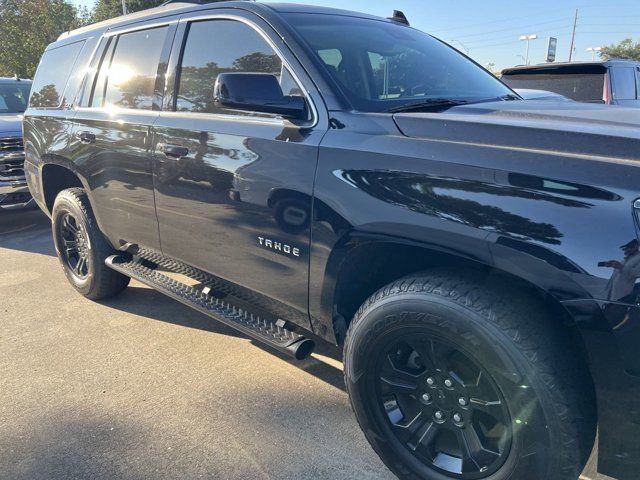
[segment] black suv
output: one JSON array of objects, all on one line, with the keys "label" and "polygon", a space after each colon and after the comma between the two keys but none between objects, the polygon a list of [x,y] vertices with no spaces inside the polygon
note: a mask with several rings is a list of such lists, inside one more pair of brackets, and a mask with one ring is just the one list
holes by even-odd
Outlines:
[{"label": "black suv", "polygon": [[411,27],[399,11],[390,20],[334,9],[248,2],[226,2],[209,5],[173,4],[73,31],[48,47],[39,66],[24,124],[28,185],[41,208],[52,217],[54,242],[67,279],[85,297],[98,300],[121,292],[132,277],[295,358],[308,356],[318,340],[344,346],[344,376],[354,412],[370,444],[394,473],[404,479],[577,480],[599,430],[600,470],[627,480],[640,476],[640,288],[640,245],[637,238],[640,207],[640,119],[636,110],[568,102],[525,101],[480,66],[440,41]]}]

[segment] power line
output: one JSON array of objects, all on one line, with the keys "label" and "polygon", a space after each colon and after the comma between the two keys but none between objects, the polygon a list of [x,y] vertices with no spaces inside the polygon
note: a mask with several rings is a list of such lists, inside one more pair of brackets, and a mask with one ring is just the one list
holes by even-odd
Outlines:
[{"label": "power line", "polygon": [[[474,40],[469,40],[464,43],[472,45],[480,43],[492,42],[503,39],[507,40],[515,37],[515,35],[503,35],[495,37],[491,36],[482,39]],[[536,33],[554,33],[554,34],[560,30],[565,29],[565,28],[570,30],[571,26],[566,25],[562,27],[540,30],[536,30]]]},{"label": "power line", "polygon": [[[492,30],[492,33],[506,32],[511,31],[518,31],[522,29],[531,29],[541,25],[545,25],[562,22],[566,22],[568,19],[558,19],[553,21],[541,22],[532,24],[520,25],[516,27],[512,27],[501,29],[496,30]],[[482,32],[478,33],[461,35],[454,35],[458,38],[464,38],[480,36],[485,36],[487,32]]]},{"label": "power line", "polygon": [[[453,28],[462,29],[466,29],[472,27],[483,26],[492,24],[509,22],[513,22],[513,17],[483,22],[472,24],[466,24],[461,25],[457,23],[453,24],[449,27],[439,30],[434,30],[434,32],[448,32]],[[545,13],[529,15],[530,18],[543,16],[548,17],[550,13],[555,13],[553,12],[546,11]],[[524,25],[521,27],[526,28],[532,25]],[[558,8],[555,12],[559,12],[562,10]]]}]

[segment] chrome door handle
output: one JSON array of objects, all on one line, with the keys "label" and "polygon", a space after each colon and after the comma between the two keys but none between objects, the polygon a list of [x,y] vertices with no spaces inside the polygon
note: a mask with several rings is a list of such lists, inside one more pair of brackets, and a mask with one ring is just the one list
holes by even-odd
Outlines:
[{"label": "chrome door handle", "polygon": [[96,138],[95,134],[92,133],[87,131],[82,131],[77,133],[77,136],[81,143],[85,144],[89,144],[95,142]]},{"label": "chrome door handle", "polygon": [[166,156],[170,158],[181,158],[187,156],[189,152],[188,148],[179,145],[160,143],[157,146],[157,150],[162,153]]}]

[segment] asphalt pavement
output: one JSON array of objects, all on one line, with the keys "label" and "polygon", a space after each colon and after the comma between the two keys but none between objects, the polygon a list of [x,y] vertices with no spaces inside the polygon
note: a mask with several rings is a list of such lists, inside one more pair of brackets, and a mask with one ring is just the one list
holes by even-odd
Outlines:
[{"label": "asphalt pavement", "polygon": [[120,296],[99,303],[84,299],[67,283],[54,252],[49,219],[38,210],[26,212],[0,212],[0,479],[199,479],[394,479],[368,445],[353,416],[343,384],[339,351],[325,346],[309,360],[293,361],[134,281]]}]

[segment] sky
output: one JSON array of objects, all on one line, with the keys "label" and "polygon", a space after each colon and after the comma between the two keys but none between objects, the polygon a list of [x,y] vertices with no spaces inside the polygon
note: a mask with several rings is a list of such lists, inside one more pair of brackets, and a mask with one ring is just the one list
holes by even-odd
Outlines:
[{"label": "sky", "polygon": [[[302,3],[348,9],[380,16],[391,16],[393,9],[402,10],[413,26],[446,41],[465,53],[484,66],[491,63],[496,70],[524,63],[526,42],[519,40],[519,36],[536,34],[538,39],[530,42],[530,64],[545,62],[548,37],[552,36],[558,38],[557,61],[568,61],[571,34],[575,12],[578,8],[578,18],[573,60],[590,60],[592,55],[586,48],[608,45],[630,37],[640,42],[640,1],[636,0],[510,0],[450,0],[446,1],[422,0],[300,0],[291,3]],[[74,4],[92,7],[94,0],[69,0]]]}]

